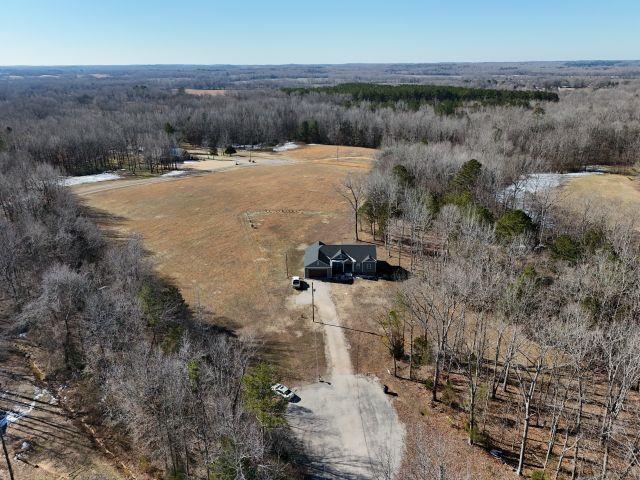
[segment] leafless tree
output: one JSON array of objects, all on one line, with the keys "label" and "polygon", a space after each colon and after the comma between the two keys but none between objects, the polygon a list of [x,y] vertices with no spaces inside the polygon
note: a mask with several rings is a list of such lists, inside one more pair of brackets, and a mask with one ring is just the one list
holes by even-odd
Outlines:
[{"label": "leafless tree", "polygon": [[354,222],[355,240],[359,242],[358,227],[358,219],[360,208],[365,197],[366,189],[366,183],[364,177],[351,173],[349,173],[343,180],[340,185],[336,188],[337,192],[347,201],[352,210],[354,217]]}]

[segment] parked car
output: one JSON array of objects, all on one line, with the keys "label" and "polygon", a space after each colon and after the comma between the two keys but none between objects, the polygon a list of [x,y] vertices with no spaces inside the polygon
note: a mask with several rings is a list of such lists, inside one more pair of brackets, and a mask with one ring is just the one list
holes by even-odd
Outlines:
[{"label": "parked car", "polygon": [[302,289],[302,286],[303,284],[299,276],[293,276],[291,282],[291,284],[293,288],[298,290]]},{"label": "parked car", "polygon": [[273,392],[287,400],[291,400],[295,395],[295,393],[290,389],[284,385],[277,383],[278,384],[274,384],[271,388]]},{"label": "parked car", "polygon": [[351,284],[354,282],[354,278],[352,273],[346,273],[333,277],[333,281],[336,282],[340,283]]}]

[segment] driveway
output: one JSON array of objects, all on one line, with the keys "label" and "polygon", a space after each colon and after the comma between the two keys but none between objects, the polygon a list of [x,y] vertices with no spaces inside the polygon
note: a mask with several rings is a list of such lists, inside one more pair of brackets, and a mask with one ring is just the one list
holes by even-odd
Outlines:
[{"label": "driveway", "polygon": [[[396,412],[376,378],[354,374],[347,342],[331,294],[331,284],[315,281],[313,285],[315,289],[316,321],[323,322],[317,326],[324,332],[326,358],[329,369],[329,377],[320,382],[298,388],[297,392],[301,399],[299,403],[289,405],[288,420],[296,436],[307,447],[313,479],[391,479],[399,466],[402,456],[404,429],[398,419]],[[295,304],[302,305],[311,305],[311,288],[295,296]]]}]

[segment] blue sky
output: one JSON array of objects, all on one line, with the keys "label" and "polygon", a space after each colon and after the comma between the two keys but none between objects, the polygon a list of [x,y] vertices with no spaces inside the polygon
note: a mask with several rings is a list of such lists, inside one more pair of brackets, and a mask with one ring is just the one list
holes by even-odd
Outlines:
[{"label": "blue sky", "polygon": [[485,61],[603,59],[640,59],[640,0],[484,0],[321,0],[234,0],[1,0],[0,5],[0,65],[144,64],[169,63],[224,64]]}]

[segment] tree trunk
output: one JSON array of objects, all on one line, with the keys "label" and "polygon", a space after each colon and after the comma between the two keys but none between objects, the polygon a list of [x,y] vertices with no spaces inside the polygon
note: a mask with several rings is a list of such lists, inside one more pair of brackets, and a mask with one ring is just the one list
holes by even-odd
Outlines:
[{"label": "tree trunk", "polygon": [[524,463],[526,447],[528,437],[528,433],[530,424],[530,400],[525,402],[525,407],[524,424],[522,437],[519,454],[518,464],[516,472],[517,476],[522,476],[523,474]]},{"label": "tree trunk", "polygon": [[579,449],[581,434],[582,408],[583,410],[583,391],[582,380],[583,379],[579,378],[579,402],[576,423],[576,437],[571,476],[571,480],[575,480],[578,476],[578,471]]},{"label": "tree trunk", "polygon": [[10,480],[14,480],[14,476],[13,471],[5,441],[4,436],[5,435],[0,435],[0,437],[5,458],[8,470]]},{"label": "tree trunk", "polygon": [[440,370],[440,351],[438,351],[436,357],[435,366],[435,370],[433,378],[432,393],[432,401],[435,402],[437,401],[437,388],[439,380]]}]

